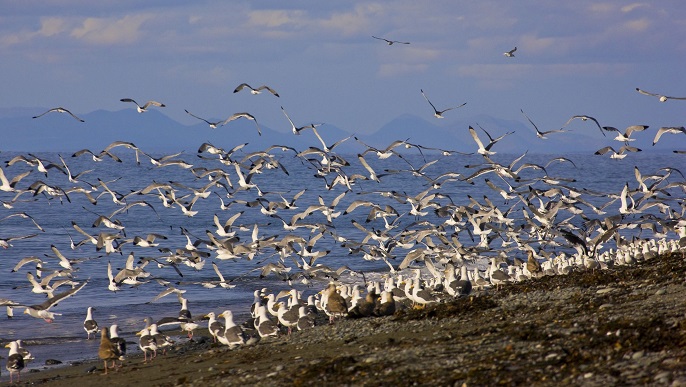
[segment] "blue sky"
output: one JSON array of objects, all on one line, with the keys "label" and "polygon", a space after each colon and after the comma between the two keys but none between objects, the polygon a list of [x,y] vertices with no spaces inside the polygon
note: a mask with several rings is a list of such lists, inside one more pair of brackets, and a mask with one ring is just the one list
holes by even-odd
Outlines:
[{"label": "blue sky", "polygon": [[[686,62],[686,3],[679,0],[654,2],[606,1],[386,1],[382,2],[328,1],[113,1],[49,0],[45,1],[3,1],[0,22],[0,77],[4,90],[0,95],[0,108],[63,106],[80,115],[97,109],[116,110],[132,107],[118,100],[129,96],[141,102],[151,98],[167,104],[164,113],[186,124],[197,123],[183,109],[208,118],[223,118],[240,111],[250,112],[265,125],[285,131],[290,129],[278,106],[282,105],[297,123],[324,122],[355,133],[369,133],[405,112],[433,120],[432,111],[418,90],[423,89],[439,109],[466,103],[466,107],[445,113],[446,120],[483,114],[526,122],[520,112],[521,108],[544,130],[558,128],[574,114],[596,116],[601,124],[621,128],[638,123],[655,127],[684,125],[685,101],[660,101],[636,92],[635,88],[686,98],[686,77],[682,76]],[[280,99],[267,94],[231,93],[243,81],[255,86],[267,83],[280,93]],[[388,45],[371,35],[412,42],[408,45]],[[502,54],[517,45],[514,59]]]}]

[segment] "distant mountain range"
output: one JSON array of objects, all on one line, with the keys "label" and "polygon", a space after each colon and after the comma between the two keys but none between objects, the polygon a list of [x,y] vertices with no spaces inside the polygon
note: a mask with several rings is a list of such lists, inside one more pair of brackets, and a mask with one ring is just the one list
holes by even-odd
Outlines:
[{"label": "distant mountain range", "polygon": [[[31,119],[33,115],[46,109],[22,107],[24,108],[0,109],[0,151],[38,152],[43,151],[74,152],[86,148],[97,152],[114,141],[127,141],[135,144],[144,151],[159,152],[195,151],[205,141],[226,149],[242,143],[248,143],[247,150],[262,150],[272,145],[283,145],[303,150],[311,146],[322,149],[322,145],[310,130],[305,130],[299,135],[275,130],[261,125],[262,136],[258,136],[254,121],[242,119],[236,120],[218,129],[210,129],[207,124],[184,125],[170,118],[158,110],[153,109],[141,115],[127,108],[117,111],[98,110],[79,116],[86,121],[82,124],[65,114],[51,113],[37,119]],[[414,115],[404,114],[389,122],[371,134],[354,135],[329,124],[318,127],[319,133],[328,146],[339,140],[352,136],[334,149],[339,153],[361,153],[365,148],[361,142],[382,150],[395,140],[403,140],[426,147],[463,152],[474,152],[477,147],[467,128],[473,125],[483,143],[488,143],[488,136],[480,127],[486,130],[494,138],[509,132],[515,132],[506,136],[491,149],[500,153],[589,153],[609,145],[617,149],[623,144],[613,140],[614,134],[608,132],[607,137],[592,136],[576,131],[552,134],[547,140],[538,139],[533,128],[527,123],[484,115],[449,121],[431,122]],[[675,149],[686,149],[686,137],[671,135],[671,141],[661,140],[654,148],[651,144],[655,131],[650,128],[647,132],[634,134],[638,140],[631,144],[647,151],[670,152]],[[588,120],[589,134],[593,131],[593,124]]]}]

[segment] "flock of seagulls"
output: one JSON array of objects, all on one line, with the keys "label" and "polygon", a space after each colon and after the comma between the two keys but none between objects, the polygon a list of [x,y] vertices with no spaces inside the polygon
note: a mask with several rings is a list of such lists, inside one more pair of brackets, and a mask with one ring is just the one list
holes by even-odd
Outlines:
[{"label": "flock of seagulls", "polygon": [[[312,328],[323,315],[332,325],[337,319],[392,315],[398,308],[421,307],[481,290],[548,275],[564,275],[576,270],[597,270],[649,260],[663,254],[686,250],[686,179],[679,169],[667,166],[649,174],[636,168],[634,176],[619,192],[599,192],[574,186],[575,179],[548,175],[552,163],[575,163],[566,157],[555,157],[542,164],[528,162],[526,153],[508,162],[496,156],[499,141],[515,132],[492,136],[486,129],[469,127],[476,163],[451,171],[455,150],[430,148],[402,140],[393,140],[382,150],[355,139],[364,149],[352,157],[334,150],[350,136],[327,145],[314,123],[298,127],[281,107],[294,135],[312,135],[313,145],[303,151],[277,144],[248,154],[239,143],[229,150],[204,142],[192,158],[180,153],[156,157],[129,142],[117,141],[97,152],[86,149],[71,154],[75,158],[86,155],[93,168],[75,174],[61,155],[58,161],[30,154],[17,156],[0,167],[0,200],[9,214],[0,221],[26,219],[42,233],[54,231],[42,227],[31,214],[35,201],[48,201],[93,216],[90,233],[73,220],[67,233],[72,253],[63,253],[55,244],[45,256],[18,257],[12,276],[28,264],[37,268],[26,274],[29,290],[45,301],[30,305],[2,298],[0,306],[24,309],[24,314],[50,322],[61,315],[51,310],[62,300],[74,296],[91,281],[80,276],[79,268],[86,258],[69,258],[73,253],[103,264],[100,274],[108,280],[102,291],[118,294],[144,287],[160,290],[152,302],[175,293],[181,306],[178,317],[145,320],[137,341],[147,363],[175,343],[158,329],[169,325],[179,326],[192,339],[194,330],[205,326],[215,341],[234,349],[263,339]],[[234,280],[255,273],[280,280],[291,289],[275,294],[265,289],[255,290],[250,320],[238,325],[231,309],[192,316],[185,290],[193,286],[231,291]],[[126,342],[119,337],[116,322],[108,327],[99,326],[93,313],[97,305],[87,308],[83,326],[87,339],[100,332],[99,358],[103,361],[105,374],[126,357]],[[631,125],[622,132],[587,115],[573,115],[558,129],[543,131],[521,110],[542,141],[552,134],[564,136],[573,120],[588,121],[604,132],[616,132],[622,148],[604,147],[596,152],[620,159],[640,149],[627,145],[648,125]],[[101,161],[124,163],[128,152],[135,154],[136,166],[147,159],[152,170],[173,170],[174,180],[138,181],[135,176],[91,176]],[[170,212],[206,220],[204,230],[190,230],[181,224],[169,225],[170,233],[149,232],[131,236],[136,219],[125,215],[137,207],[161,222]],[[20,354],[20,343],[12,341],[6,368],[18,378],[26,358]],[[238,112],[219,122],[210,121],[185,111],[215,129],[239,118],[253,120],[262,135],[254,115]],[[384,272],[369,282],[354,260],[378,263]],[[0,246],[7,250],[38,233],[0,238]],[[234,261],[253,261],[256,267],[247,272],[226,274]],[[266,85],[254,88],[242,82],[234,91],[267,92],[279,98],[278,92]],[[151,100],[142,105],[126,97],[120,101],[135,104],[139,113],[164,104]],[[189,281],[183,277],[186,272],[209,272],[213,280]],[[665,133],[686,135],[684,127],[659,128],[652,145]],[[482,196],[460,195],[461,189],[477,185],[484,188]],[[436,117],[466,104],[438,110],[420,88]],[[111,260],[119,255],[127,257],[123,268],[113,268]],[[64,108],[54,108],[33,118],[52,112],[65,112],[84,122]],[[272,183],[286,181],[286,188],[274,191]],[[637,91],[663,100],[678,98]],[[403,42],[372,36],[390,45]],[[291,173],[293,164],[306,172]],[[513,58],[516,48],[503,54]]]}]

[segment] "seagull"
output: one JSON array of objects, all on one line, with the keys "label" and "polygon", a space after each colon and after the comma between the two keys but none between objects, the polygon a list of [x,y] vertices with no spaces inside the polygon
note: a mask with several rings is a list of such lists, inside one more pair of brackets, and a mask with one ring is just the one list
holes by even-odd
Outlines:
[{"label": "seagull", "polygon": [[104,374],[106,375],[108,372],[108,361],[110,360],[113,362],[113,366],[110,368],[114,368],[114,361],[119,358],[119,354],[115,345],[109,338],[109,328],[101,328],[101,340],[98,353],[100,359],[102,359],[104,363]]},{"label": "seagull", "polygon": [[24,360],[21,354],[19,354],[18,348],[18,344],[16,341],[12,341],[4,347],[11,349],[9,351],[9,355],[6,362],[6,368],[10,374],[10,384],[14,383],[13,382],[13,378],[15,373],[17,374],[17,380],[19,383],[20,377],[20,373],[25,365]]},{"label": "seagull", "polygon": [[321,126],[323,124],[311,124],[300,127],[296,127],[295,125],[288,115],[283,107],[281,105],[281,109],[286,117],[290,123],[292,127],[292,130],[293,134],[299,135],[302,130],[307,129],[312,129],[314,130],[317,126]]},{"label": "seagull", "polygon": [[89,282],[85,280],[82,284],[62,293],[60,293],[50,298],[44,302],[36,305],[26,306],[24,313],[36,318],[41,318],[50,323],[53,322],[54,318],[57,314],[48,310],[62,300],[69,297],[73,295],[85,286]]},{"label": "seagull", "polygon": [[659,140],[661,136],[665,133],[670,133],[677,134],[681,133],[686,134],[686,128],[682,126],[680,127],[661,127],[657,132],[652,144],[654,146]]},{"label": "seagull", "polygon": [[434,116],[437,118],[444,118],[442,114],[447,111],[455,109],[463,106],[467,104],[465,103],[464,103],[458,106],[445,109],[441,111],[437,110],[435,107],[428,98],[427,98],[422,89],[419,89],[421,93],[434,110]]},{"label": "seagull", "polygon": [[602,128],[606,131],[615,131],[619,134],[613,140],[622,141],[626,144],[631,141],[635,141],[636,139],[630,138],[631,134],[636,131],[642,131],[650,127],[646,125],[633,125],[626,128],[624,133],[621,133],[618,128],[606,126]]},{"label": "seagull", "polygon": [[493,145],[494,145],[500,140],[506,136],[514,132],[509,132],[501,136],[496,139],[492,139],[489,133],[482,128],[481,128],[488,136],[490,141],[488,145],[484,146],[473,127],[469,126],[469,130],[471,135],[478,147],[477,153],[487,156],[495,154],[497,152],[490,151]]},{"label": "seagull", "polygon": [[224,121],[222,125],[224,125],[229,122],[235,120],[239,118],[245,118],[254,121],[256,125],[258,133],[261,137],[261,131],[259,126],[255,117],[250,114],[246,112],[239,112],[241,113],[236,113],[231,116]]},{"label": "seagull", "polygon": [[566,131],[562,129],[556,130],[552,130],[541,132],[538,128],[528,116],[524,113],[522,109],[519,109],[522,113],[533,126],[535,128],[537,137],[541,139],[547,139],[546,135],[553,133],[560,132],[564,132]]},{"label": "seagull", "polygon": [[515,47],[511,50],[503,53],[504,56],[509,57],[515,57],[514,53],[517,49],[517,47]]},{"label": "seagull", "polygon": [[627,152],[640,152],[642,149],[624,145],[617,151],[609,145],[605,147],[600,149],[593,154],[598,155],[602,155],[608,152],[612,152],[611,158],[616,159],[621,159],[627,156]]},{"label": "seagull", "polygon": [[673,97],[645,91],[639,88],[636,88],[636,91],[640,93],[645,95],[658,97],[660,102],[665,102],[669,99],[680,100],[686,100],[686,97]]},{"label": "seagull", "polygon": [[90,340],[90,335],[93,334],[97,333],[99,329],[97,322],[93,319],[92,314],[92,310],[95,308],[89,307],[88,307],[87,311],[87,315],[83,323],[84,329],[87,333],[87,339]]},{"label": "seagull", "polygon": [[197,116],[189,112],[188,110],[184,109],[185,112],[191,116],[198,119],[203,121],[207,123],[208,124],[210,128],[215,129],[219,126],[220,126],[224,125],[226,121],[225,120],[223,121],[211,122],[203,118]]},{"label": "seagull", "polygon": [[399,41],[391,40],[384,38],[373,36],[371,37],[373,38],[384,41],[389,45],[391,45],[395,43],[402,44],[410,44],[409,42],[405,42]]},{"label": "seagull", "polygon": [[14,240],[18,240],[31,238],[37,236],[37,234],[29,234],[31,235],[18,236],[14,237],[0,238],[0,248],[4,248],[6,249],[12,246],[12,244],[8,243]]},{"label": "seagull", "polygon": [[154,106],[161,107],[165,107],[166,105],[162,103],[153,100],[147,101],[144,105],[140,105],[134,100],[130,98],[124,98],[119,100],[122,102],[131,102],[137,105],[137,111],[140,113],[147,111],[148,107],[152,105]]},{"label": "seagull", "polygon": [[280,97],[278,93],[275,90],[268,86],[264,85],[254,88],[249,85],[246,83],[241,83],[241,84],[237,86],[233,92],[234,93],[236,93],[246,88],[250,89],[251,94],[260,94],[262,90],[267,90],[272,94],[277,97]]},{"label": "seagull", "polygon": [[74,118],[81,122],[85,122],[84,120],[78,117],[72,113],[68,110],[62,107],[58,107],[50,109],[49,110],[43,113],[36,116],[31,117],[34,118],[38,118],[48,113],[52,112],[67,113],[73,117]]},{"label": "seagull", "polygon": [[603,130],[603,129],[597,120],[593,117],[585,115],[574,115],[564,124],[562,128],[566,127],[573,120],[578,118],[584,121],[590,120],[594,122],[600,130],[604,137],[606,135]]}]

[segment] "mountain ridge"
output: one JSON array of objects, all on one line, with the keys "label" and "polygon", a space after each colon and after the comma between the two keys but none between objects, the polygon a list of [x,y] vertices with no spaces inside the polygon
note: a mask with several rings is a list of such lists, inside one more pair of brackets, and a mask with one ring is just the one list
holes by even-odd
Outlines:
[{"label": "mountain ridge", "polygon": [[[260,124],[263,135],[258,136],[254,121],[243,119],[234,120],[219,128],[213,129],[201,122],[191,125],[182,124],[155,108],[141,114],[131,109],[112,111],[102,109],[78,115],[86,121],[82,123],[64,114],[50,113],[38,119],[29,118],[43,111],[38,107],[0,108],[0,151],[74,151],[86,148],[96,150],[114,141],[132,142],[145,151],[189,151],[206,141],[229,149],[239,143],[248,143],[245,149],[260,150],[276,144],[303,150],[309,147],[324,148],[309,128],[297,136],[289,132],[278,131]],[[347,137],[334,150],[339,153],[360,153],[366,149],[360,142],[383,150],[395,140],[404,140],[424,147],[469,153],[478,149],[467,128],[473,126],[484,145],[488,143],[488,134],[494,138],[513,132],[500,140],[492,149],[501,153],[588,153],[609,145],[618,150],[623,144],[613,139],[613,132],[602,138],[592,124],[578,124],[570,132],[551,134],[547,140],[538,139],[533,128],[527,123],[485,115],[452,119],[448,122],[434,122],[405,112],[369,134],[350,133],[329,123],[318,127],[317,131],[328,146]],[[636,134],[637,141],[631,143],[644,151],[669,152],[679,147],[686,148],[686,139],[676,136],[652,146],[653,130]],[[197,141],[189,142],[194,137]]]}]

